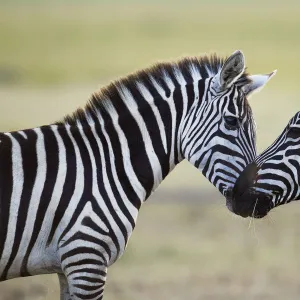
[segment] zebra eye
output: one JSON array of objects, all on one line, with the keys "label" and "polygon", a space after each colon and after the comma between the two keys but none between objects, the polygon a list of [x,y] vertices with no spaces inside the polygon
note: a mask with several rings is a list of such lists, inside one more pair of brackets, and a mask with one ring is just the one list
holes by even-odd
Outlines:
[{"label": "zebra eye", "polygon": [[231,116],[224,116],[224,118],[226,125],[228,125],[230,128],[235,129],[238,127],[239,121],[238,123],[238,118]]},{"label": "zebra eye", "polygon": [[291,138],[299,138],[300,136],[300,127],[290,127],[287,133],[287,136]]}]

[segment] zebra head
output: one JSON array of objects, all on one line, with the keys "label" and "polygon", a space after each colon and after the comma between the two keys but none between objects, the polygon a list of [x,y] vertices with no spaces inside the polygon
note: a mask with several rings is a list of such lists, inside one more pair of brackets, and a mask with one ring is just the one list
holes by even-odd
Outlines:
[{"label": "zebra head", "polygon": [[182,150],[183,156],[189,160],[193,165],[200,169],[206,178],[217,187],[220,192],[226,197],[230,197],[232,189],[237,179],[242,171],[256,156],[256,140],[255,125],[251,109],[248,103],[247,99],[252,93],[265,85],[276,72],[266,75],[261,75],[245,76],[245,62],[244,57],[241,51],[236,51],[226,60],[218,72],[213,76],[205,80],[204,93],[202,97],[202,101],[195,101],[190,110],[185,120],[185,124],[182,136]]},{"label": "zebra head", "polygon": [[251,216],[257,218],[263,218],[273,208],[291,201],[300,199],[300,112],[298,112],[290,121],[281,134],[274,143],[259,155],[252,163],[247,166],[238,179],[233,190],[233,196],[231,208],[233,212],[244,217]]}]

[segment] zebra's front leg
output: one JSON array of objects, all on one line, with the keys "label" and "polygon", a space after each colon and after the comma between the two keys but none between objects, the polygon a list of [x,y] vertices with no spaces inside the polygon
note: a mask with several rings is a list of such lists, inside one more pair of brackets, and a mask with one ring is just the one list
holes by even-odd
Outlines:
[{"label": "zebra's front leg", "polygon": [[58,274],[59,281],[60,287],[60,300],[71,300],[72,298],[71,299],[69,288],[67,279],[64,274]]},{"label": "zebra's front leg", "polygon": [[[100,300],[103,298],[103,294],[106,280],[107,271],[107,267],[98,265],[96,266],[88,264],[89,265],[80,265],[80,268],[77,269],[70,272],[66,270],[67,282],[67,288],[69,288],[69,292],[70,298],[60,298],[64,300],[70,299],[73,300]],[[64,294],[67,295],[68,291]]]}]

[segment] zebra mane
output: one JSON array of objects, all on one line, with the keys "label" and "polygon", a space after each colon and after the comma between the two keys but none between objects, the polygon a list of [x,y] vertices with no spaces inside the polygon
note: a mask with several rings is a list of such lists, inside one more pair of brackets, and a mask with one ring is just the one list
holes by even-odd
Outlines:
[{"label": "zebra mane", "polygon": [[[54,124],[66,124],[75,125],[79,123],[86,123],[88,118],[99,115],[106,101],[110,101],[113,103],[115,97],[119,97],[119,88],[124,87],[131,91],[133,90],[137,90],[136,86],[138,82],[143,84],[151,90],[152,85],[151,78],[165,86],[164,77],[167,76],[173,81],[175,86],[180,86],[177,81],[175,72],[179,72],[184,78],[187,84],[192,84],[194,80],[191,73],[196,70],[200,74],[202,79],[205,79],[213,76],[217,74],[223,65],[227,58],[225,57],[220,57],[215,54],[209,56],[193,57],[186,57],[174,62],[160,62],[151,67],[140,70],[118,80],[112,82],[98,91],[93,93],[85,106],[66,116]],[[250,82],[246,69],[238,81],[243,84]]]}]

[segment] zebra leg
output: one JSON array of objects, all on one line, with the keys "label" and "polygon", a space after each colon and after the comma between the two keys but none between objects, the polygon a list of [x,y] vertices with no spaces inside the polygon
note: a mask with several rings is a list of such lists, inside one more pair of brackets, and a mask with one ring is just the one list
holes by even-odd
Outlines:
[{"label": "zebra leg", "polygon": [[101,266],[102,267],[97,266],[97,268],[91,268],[90,265],[81,269],[72,272],[67,275],[67,279],[71,297],[72,300],[100,300],[103,298],[103,294],[106,280],[107,271],[107,267]]},{"label": "zebra leg", "polygon": [[59,281],[60,285],[60,300],[70,300],[72,299],[70,295],[68,283],[67,279],[64,274],[58,274]]}]

